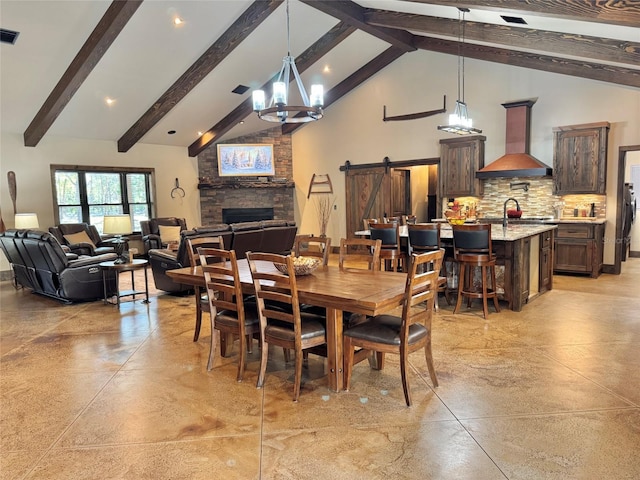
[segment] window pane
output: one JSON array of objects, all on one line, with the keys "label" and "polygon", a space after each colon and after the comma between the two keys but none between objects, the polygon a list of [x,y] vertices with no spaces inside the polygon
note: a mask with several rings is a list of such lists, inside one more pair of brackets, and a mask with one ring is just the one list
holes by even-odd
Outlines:
[{"label": "window pane", "polygon": [[128,195],[128,199],[129,203],[146,203],[147,201],[146,183],[145,179],[146,175],[144,174],[127,174],[126,178],[127,180]]},{"label": "window pane", "polygon": [[130,211],[132,216],[133,222],[133,230],[137,232],[141,231],[140,222],[144,220],[149,220],[149,212],[147,204],[134,204],[130,206]]},{"label": "window pane", "polygon": [[55,180],[57,200],[58,205],[80,205],[80,196],[78,174],[77,172],[56,171],[55,174]]},{"label": "window pane", "polygon": [[103,232],[103,221],[105,215],[122,214],[123,210],[121,205],[115,205],[111,206],[107,205],[99,205],[95,206],[89,206],[90,218],[89,223],[95,225],[101,235]]},{"label": "window pane", "polygon": [[102,204],[122,204],[122,198],[119,173],[91,173],[87,172],[85,176],[87,188],[87,200],[89,205]]},{"label": "window pane", "polygon": [[82,212],[80,206],[75,206],[71,207],[59,207],[59,216],[61,224],[70,223],[82,223]]}]

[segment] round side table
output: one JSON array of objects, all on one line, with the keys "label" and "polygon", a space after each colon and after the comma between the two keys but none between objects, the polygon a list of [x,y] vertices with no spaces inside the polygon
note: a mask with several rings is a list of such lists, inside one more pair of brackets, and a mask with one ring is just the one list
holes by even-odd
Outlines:
[{"label": "round side table", "polygon": [[[135,259],[130,262],[117,264],[112,261],[102,262],[98,265],[102,268],[104,291],[104,303],[114,303],[108,301],[106,276],[108,271],[114,271],[116,282],[116,303],[119,308],[120,305],[120,298],[132,295],[134,302],[137,295],[145,294],[145,298],[142,303],[149,303],[148,284],[148,276],[147,272],[148,260],[144,259]],[[122,272],[131,272],[131,290],[120,291],[119,280],[119,274]],[[136,291],[135,284],[134,272],[141,269],[144,270],[144,277],[145,287],[144,291]]]}]

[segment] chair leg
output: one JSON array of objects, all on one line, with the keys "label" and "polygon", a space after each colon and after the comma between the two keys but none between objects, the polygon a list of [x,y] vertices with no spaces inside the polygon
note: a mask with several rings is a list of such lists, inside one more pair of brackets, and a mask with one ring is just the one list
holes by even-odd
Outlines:
[{"label": "chair leg", "polygon": [[210,343],[210,349],[207,367],[208,371],[212,370],[213,366],[216,349],[217,337],[217,332],[215,328],[215,315],[210,315],[211,334]]},{"label": "chair leg", "polygon": [[252,348],[253,342],[253,336],[251,335],[246,335],[246,350],[248,354],[254,353],[253,352]]},{"label": "chair leg", "polygon": [[407,353],[405,349],[401,348],[400,351],[400,360],[401,374],[404,394],[407,406],[411,406],[411,397],[407,374],[408,368],[408,362]]},{"label": "chair leg", "polygon": [[201,328],[202,312],[202,302],[201,297],[200,290],[197,286],[195,291],[196,311],[196,321],[193,341],[196,342],[198,341]]},{"label": "chair leg", "polygon": [[343,387],[345,391],[349,391],[352,372],[354,361],[354,349],[351,342],[351,338],[348,336],[343,336],[343,343],[344,383]]},{"label": "chair leg", "polygon": [[493,300],[496,311],[496,312],[500,312],[499,302],[497,296],[497,288],[496,279],[495,266],[492,266],[491,268],[492,282],[494,294]]},{"label": "chair leg", "polygon": [[458,292],[456,305],[453,312],[455,314],[459,312],[462,303],[464,279],[465,271],[465,265],[462,263],[459,264],[458,283]]},{"label": "chair leg", "polygon": [[244,370],[245,370],[246,355],[247,346],[246,348],[245,338],[249,341],[251,336],[241,335],[238,342],[239,346],[238,370],[237,373],[237,382],[242,382]]},{"label": "chair leg", "polygon": [[425,358],[432,383],[435,388],[439,386],[433,362],[432,351],[431,341],[430,338],[425,346]]},{"label": "chair leg", "polygon": [[487,319],[489,313],[488,310],[487,298],[488,294],[487,284],[488,280],[487,275],[487,266],[481,266],[482,284],[482,290],[483,312],[484,318]]},{"label": "chair leg", "polygon": [[256,386],[258,388],[262,388],[264,384],[264,380],[265,378],[268,355],[268,344],[265,340],[262,343],[261,357],[260,368]]},{"label": "chair leg", "polygon": [[295,371],[294,386],[294,390],[293,401],[296,402],[299,400],[300,391],[301,387],[302,367],[303,359],[302,351],[295,351]]}]

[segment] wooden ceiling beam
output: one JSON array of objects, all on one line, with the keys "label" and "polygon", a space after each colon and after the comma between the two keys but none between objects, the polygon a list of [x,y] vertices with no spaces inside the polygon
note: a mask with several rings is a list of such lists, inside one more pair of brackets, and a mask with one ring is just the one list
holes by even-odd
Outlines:
[{"label": "wooden ceiling beam", "polygon": [[570,20],[612,24],[622,26],[638,27],[640,23],[640,0],[614,1],[574,0],[538,0],[534,1],[512,0],[405,0],[410,2],[437,5],[512,13],[517,12],[525,12],[544,17],[557,17]]},{"label": "wooden ceiling beam", "polygon": [[[567,59],[533,53],[465,43],[463,47],[463,53],[465,57],[481,60],[561,74],[635,87],[640,87],[640,70],[629,69],[624,67],[593,63],[579,60]],[[458,55],[458,42],[423,36],[416,36],[415,41],[416,46],[421,49],[454,55]]]},{"label": "wooden ceiling beam", "polygon": [[266,1],[254,1],[243,13],[174,83],[127,131],[118,141],[118,152],[126,152],[163,118],[216,67],[273,12],[282,4],[284,0],[268,0]]},{"label": "wooden ceiling beam", "polygon": [[364,19],[364,15],[367,9],[349,0],[299,0],[302,2],[353,26],[398,48],[408,51],[415,51],[416,49],[413,43],[413,35],[409,32],[370,25]]},{"label": "wooden ceiling beam", "polygon": [[25,147],[35,147],[46,133],[88,76],[92,71],[139,7],[143,0],[114,0],[109,7],[47,98],[23,134]]},{"label": "wooden ceiling beam", "polygon": [[[392,46],[380,54],[327,92],[325,93],[324,102],[324,109],[344,96],[404,54],[407,53],[405,50]],[[306,123],[291,123],[282,125],[282,134],[291,134]]]},{"label": "wooden ceiling beam", "polygon": [[[635,66],[640,65],[640,41],[636,42],[541,30],[519,27],[465,21],[465,39],[503,45],[510,47],[530,48],[535,44],[535,49],[557,54],[627,64]],[[459,20],[380,10],[370,10],[365,13],[365,21],[374,25],[446,36],[458,38]]]},{"label": "wooden ceiling beam", "polygon": [[[344,22],[340,22],[327,33],[295,59],[296,66],[300,74],[315,63],[346,38],[358,29]],[[193,143],[188,148],[188,154],[192,157],[196,156],[230,130],[253,111],[252,98],[249,97],[201,136]],[[273,81],[277,80],[277,74],[262,86],[262,89],[269,89]]]}]

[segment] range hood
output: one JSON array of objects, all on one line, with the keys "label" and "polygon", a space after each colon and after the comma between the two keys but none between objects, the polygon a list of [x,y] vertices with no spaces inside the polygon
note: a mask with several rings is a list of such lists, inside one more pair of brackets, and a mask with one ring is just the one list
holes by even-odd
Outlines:
[{"label": "range hood", "polygon": [[552,169],[545,164],[529,154],[531,108],[536,100],[525,100],[501,104],[506,110],[506,143],[504,155],[476,172],[476,177],[481,179],[501,177],[505,178],[522,177],[544,177],[552,175]]}]

